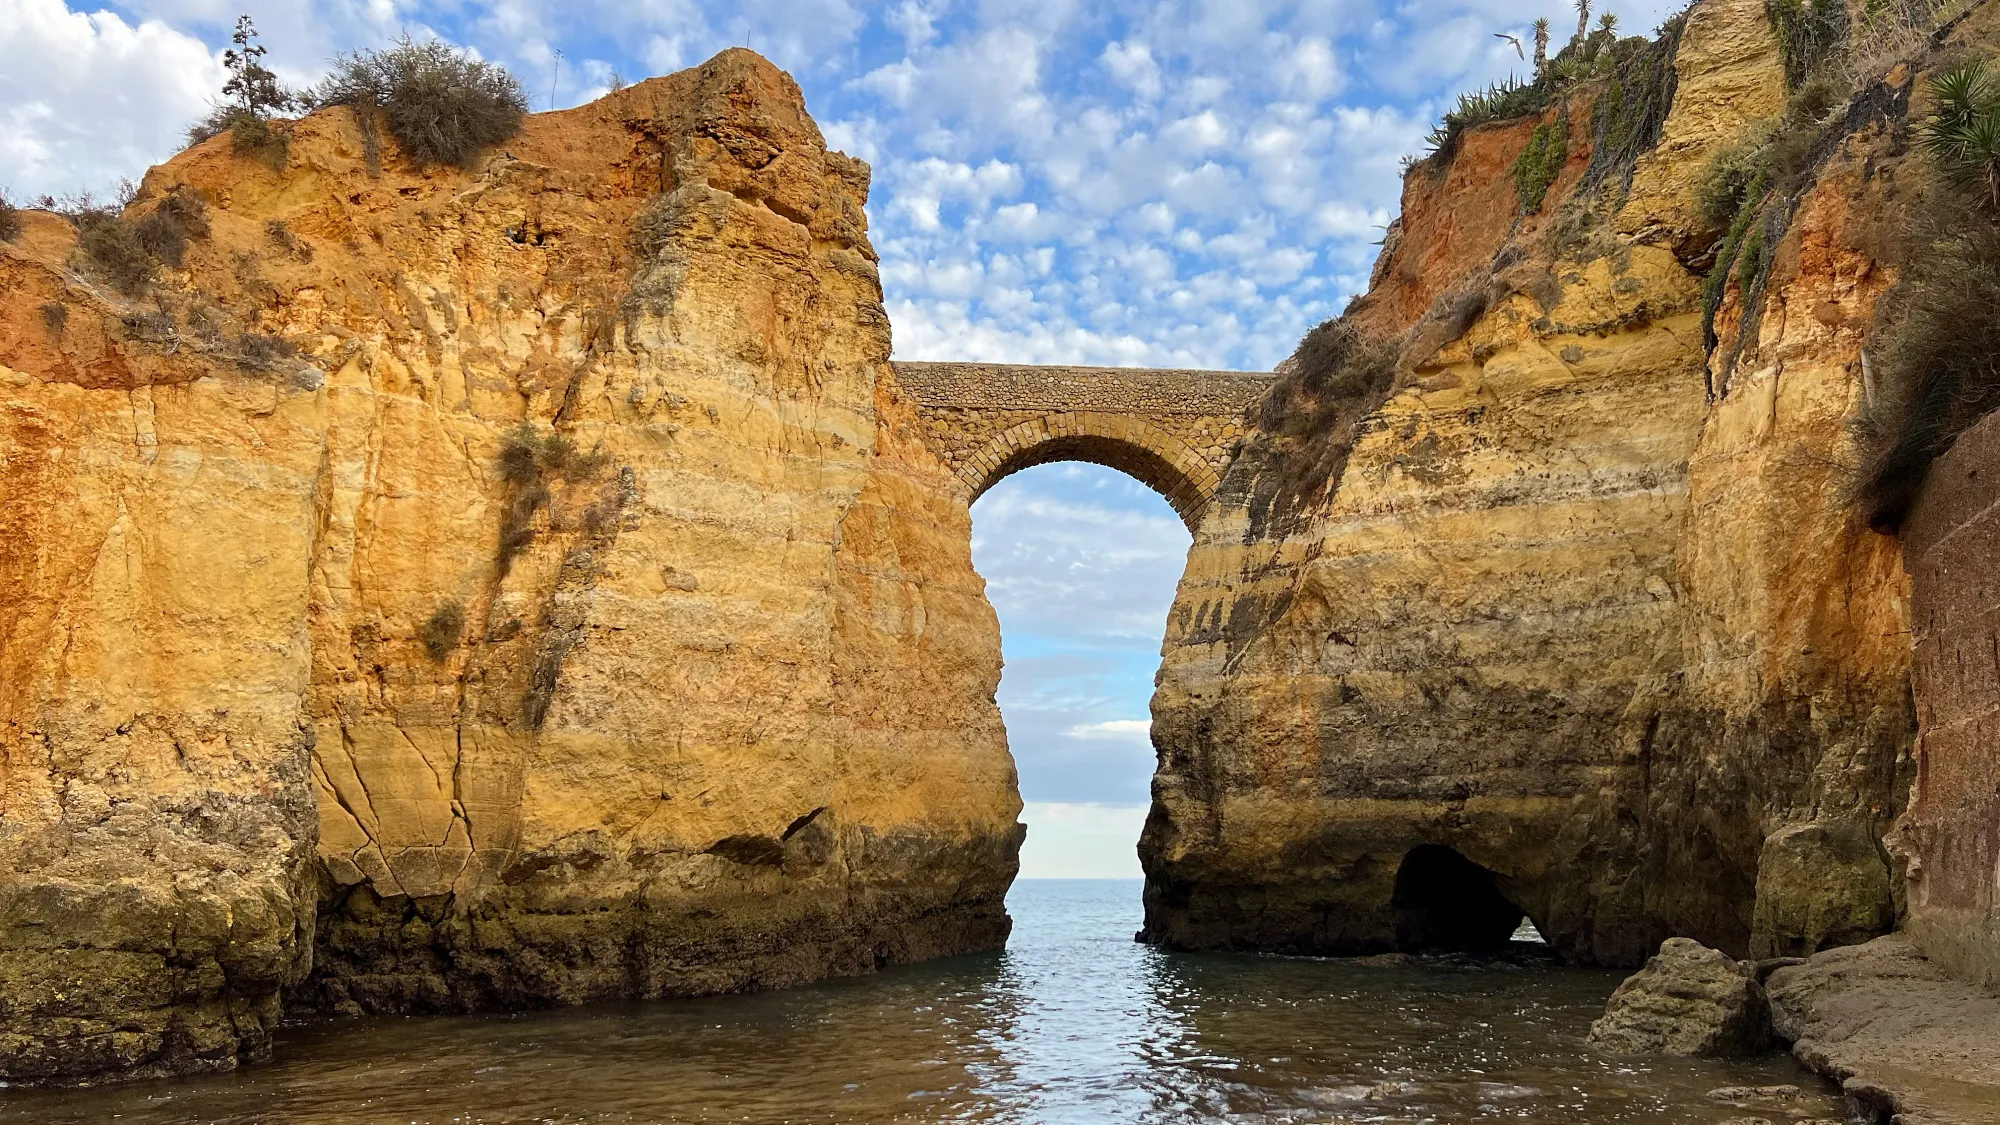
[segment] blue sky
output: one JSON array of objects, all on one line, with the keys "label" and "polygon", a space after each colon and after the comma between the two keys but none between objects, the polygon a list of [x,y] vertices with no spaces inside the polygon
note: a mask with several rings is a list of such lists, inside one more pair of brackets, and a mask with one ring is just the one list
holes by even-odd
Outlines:
[{"label": "blue sky", "polygon": [[[839,0],[146,0],[69,7],[61,0],[0,0],[0,188],[17,198],[108,186],[170,155],[223,79],[220,52],[240,11],[253,15],[282,77],[299,86],[317,79],[334,52],[377,45],[402,32],[445,37],[515,70],[540,109],[589,101],[617,74],[630,81],[692,65],[731,45],[755,48],[794,73],[830,143],[875,167],[869,214],[899,358],[1268,369],[1364,284],[1378,238],[1397,206],[1400,164],[1457,91],[1528,69],[1497,31],[1523,35],[1536,15],[1573,27],[1572,9],[1510,0],[1109,0],[907,0],[871,5]],[[1001,613],[1009,666],[1001,693],[1031,810],[1031,873],[1137,872],[1130,858],[1151,765],[1142,725],[1166,610],[1187,537],[1163,502],[1105,469],[1037,469],[996,487],[975,509],[975,555]],[[1612,5],[1627,33],[1650,31],[1671,8],[1665,0]]]}]

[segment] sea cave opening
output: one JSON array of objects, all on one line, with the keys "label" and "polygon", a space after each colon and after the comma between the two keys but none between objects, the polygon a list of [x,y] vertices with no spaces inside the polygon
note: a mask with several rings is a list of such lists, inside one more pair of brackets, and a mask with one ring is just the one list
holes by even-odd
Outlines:
[{"label": "sea cave opening", "polygon": [[1018,939],[1037,925],[1044,912],[1020,909],[1035,884],[1098,882],[1088,893],[1136,915],[1142,896],[1136,846],[1147,814],[1156,759],[1150,736],[1150,705],[1167,617],[1192,539],[1183,518],[1162,494],[1161,483],[1133,473],[1133,457],[1109,467],[1083,447],[1043,462],[1008,468],[973,504],[973,556],[1001,624],[1004,667],[998,698],[1017,768],[1028,831],[1011,905]]},{"label": "sea cave opening", "polygon": [[1398,867],[1391,898],[1398,949],[1405,952],[1485,951],[1503,948],[1520,933],[1527,937],[1526,912],[1506,897],[1498,887],[1494,873],[1449,846],[1426,844],[1409,849]]}]

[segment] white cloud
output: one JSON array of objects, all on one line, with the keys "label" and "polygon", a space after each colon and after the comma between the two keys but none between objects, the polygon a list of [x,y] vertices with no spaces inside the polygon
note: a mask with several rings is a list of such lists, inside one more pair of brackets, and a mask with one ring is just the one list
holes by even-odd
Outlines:
[{"label": "white cloud", "polygon": [[1021,815],[1029,831],[1021,852],[1021,879],[1074,878],[1140,878],[1142,874],[1135,849],[1150,807],[1145,804],[1107,804],[1091,802],[1028,802]]},{"label": "white cloud", "polygon": [[1147,45],[1142,42],[1112,42],[1105,47],[1100,60],[1113,78],[1130,89],[1143,100],[1150,101],[1158,99],[1162,92],[1161,72]]},{"label": "white cloud", "polygon": [[1280,57],[1278,71],[1282,85],[1289,95],[1311,102],[1321,101],[1338,91],[1344,84],[1332,45],[1324,38],[1312,37],[1303,40]]},{"label": "white cloud", "polygon": [[1067,732],[1070,738],[1095,740],[1100,739],[1129,740],[1150,742],[1151,719],[1117,719],[1074,725]]},{"label": "white cloud", "polygon": [[179,149],[183,130],[206,112],[210,97],[225,81],[220,59],[198,39],[154,19],[131,25],[115,12],[78,13],[69,10],[58,0],[0,0],[0,128],[0,186],[21,197],[107,186],[120,177],[137,178],[150,164]]}]

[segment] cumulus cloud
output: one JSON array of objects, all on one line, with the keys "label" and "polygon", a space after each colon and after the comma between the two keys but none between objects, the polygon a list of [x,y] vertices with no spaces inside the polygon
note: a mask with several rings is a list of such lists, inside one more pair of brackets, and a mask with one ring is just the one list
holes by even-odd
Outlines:
[{"label": "cumulus cloud", "polygon": [[1162,74],[1147,45],[1141,42],[1113,42],[1106,46],[1100,58],[1107,71],[1119,82],[1130,89],[1140,98],[1147,101],[1157,100],[1162,92]]},{"label": "cumulus cloud", "polygon": [[0,0],[0,77],[0,185],[19,197],[104,187],[121,177],[137,177],[152,163],[179,148],[183,130],[206,111],[211,93],[225,80],[220,58],[198,39],[154,19],[132,24],[108,9],[87,14],[68,10],[60,0]]}]

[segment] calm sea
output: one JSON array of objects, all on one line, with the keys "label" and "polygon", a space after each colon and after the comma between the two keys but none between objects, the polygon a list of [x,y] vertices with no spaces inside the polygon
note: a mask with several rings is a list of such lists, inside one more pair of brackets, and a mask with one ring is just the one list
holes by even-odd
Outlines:
[{"label": "calm sea", "polygon": [[[1590,1053],[1581,1040],[1619,973],[1441,958],[1399,968],[1300,958],[1162,953],[1131,942],[1141,916],[1136,880],[1021,881],[1009,898],[1016,925],[1010,949],[781,992],[499,1016],[340,1020],[299,1024],[279,1037],[276,1061],[230,1075],[68,1092],[0,1090],[0,1121],[71,1122],[499,1123],[504,1122],[1372,1122],[1702,1123],[1752,1116],[1785,1122],[1841,1115],[1827,1088],[1783,1055],[1746,1063],[1613,1060]],[[1708,1096],[1716,1087],[1800,1085],[1802,1098],[1731,1105]]]}]

